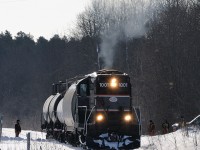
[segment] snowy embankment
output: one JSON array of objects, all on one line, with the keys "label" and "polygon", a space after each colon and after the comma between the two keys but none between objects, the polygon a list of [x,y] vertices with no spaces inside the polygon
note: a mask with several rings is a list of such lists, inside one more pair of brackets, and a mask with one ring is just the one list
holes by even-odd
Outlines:
[{"label": "snowy embankment", "polygon": [[178,131],[163,135],[151,136],[142,136],[141,141],[142,139],[142,142],[140,150],[150,149],[151,150],[200,150],[200,130],[189,129],[188,131],[179,129]]},{"label": "snowy embankment", "polygon": [[78,149],[80,150],[80,148],[76,148],[71,146],[71,145],[59,143],[59,142],[52,140],[46,140],[46,133],[42,132],[38,132],[29,130],[22,130],[22,131],[19,136],[20,137],[15,137],[15,134],[14,129],[7,128],[3,128],[2,133],[2,135],[0,145],[0,150],[27,150],[27,133],[31,132],[30,133],[31,137],[30,148],[32,150],[73,150]]},{"label": "snowy embankment", "polygon": [[[200,148],[200,130],[189,129],[188,133],[188,135],[186,131],[179,130],[175,132],[163,135],[151,136],[142,136],[141,140],[141,148],[137,149],[139,150],[145,150],[147,149],[152,150],[156,149],[157,150],[199,150]],[[19,137],[17,138],[14,137],[14,129],[3,128],[1,141],[0,144],[0,150],[26,150],[27,148],[27,139],[26,135],[29,131],[31,134],[31,150],[79,150],[82,148],[72,147],[71,145],[67,144],[62,144],[53,140],[47,140],[45,139],[46,135],[45,133],[33,131],[23,130]]]}]

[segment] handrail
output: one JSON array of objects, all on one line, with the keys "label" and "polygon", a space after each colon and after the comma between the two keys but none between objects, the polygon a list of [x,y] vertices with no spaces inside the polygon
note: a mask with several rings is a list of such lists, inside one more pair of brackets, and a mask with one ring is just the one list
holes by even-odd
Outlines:
[{"label": "handrail", "polygon": [[87,119],[86,124],[86,131],[85,135],[87,135],[87,124],[90,117],[95,107],[94,105]]},{"label": "handrail", "polygon": [[[134,110],[139,124],[139,128],[141,128],[141,112],[140,113],[140,119],[135,108],[134,106],[133,108]],[[141,129],[140,130],[140,136],[141,134]],[[139,110],[140,112],[140,108],[138,108]]]},{"label": "handrail", "polygon": [[87,106],[78,106],[78,108],[85,108],[86,109],[85,114],[84,123],[84,127],[85,129],[86,120],[87,108]]},{"label": "handrail", "polygon": [[133,108],[135,113],[138,121],[140,125],[140,121],[136,110],[134,106]]}]

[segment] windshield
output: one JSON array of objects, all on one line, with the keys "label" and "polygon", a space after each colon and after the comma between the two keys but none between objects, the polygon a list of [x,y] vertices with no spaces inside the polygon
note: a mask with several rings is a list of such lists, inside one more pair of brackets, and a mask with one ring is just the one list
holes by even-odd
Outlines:
[{"label": "windshield", "polygon": [[129,109],[131,105],[131,102],[130,97],[126,96],[128,97],[117,97],[111,96],[113,97],[97,97],[96,100],[96,108],[99,109],[119,109],[117,110],[125,109]]}]

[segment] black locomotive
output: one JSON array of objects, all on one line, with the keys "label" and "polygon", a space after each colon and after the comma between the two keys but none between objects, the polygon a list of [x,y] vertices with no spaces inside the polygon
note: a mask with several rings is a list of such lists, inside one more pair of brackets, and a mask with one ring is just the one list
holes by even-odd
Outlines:
[{"label": "black locomotive", "polygon": [[131,85],[129,76],[127,74],[114,70],[101,70],[82,77],[77,77],[57,84],[53,84],[53,93],[45,102],[43,108],[43,117],[45,121],[41,128],[47,132],[47,138],[54,138],[62,142],[67,142],[73,145],[80,145],[85,148],[94,149],[132,149],[140,147],[141,126],[140,123],[140,110],[132,105]]}]

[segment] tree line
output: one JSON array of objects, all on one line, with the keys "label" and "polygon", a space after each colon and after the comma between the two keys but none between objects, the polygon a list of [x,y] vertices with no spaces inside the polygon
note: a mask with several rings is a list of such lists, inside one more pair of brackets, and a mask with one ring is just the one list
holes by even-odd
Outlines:
[{"label": "tree line", "polygon": [[[111,0],[93,0],[91,4],[78,17],[76,27],[71,37],[61,37],[54,35],[50,40],[40,37],[34,42],[32,35],[20,32],[14,37],[7,31],[0,33],[0,98],[0,108],[6,118],[12,118],[4,123],[9,127],[12,126],[12,119],[16,120],[16,117],[22,118],[24,126],[39,129],[40,115],[42,108],[44,102],[51,92],[51,84],[60,80],[65,80],[79,74],[86,74],[97,70],[100,68],[111,68],[120,70],[126,72],[131,76],[133,101],[134,105],[140,106],[142,113],[142,124],[146,132],[145,126],[151,118],[160,127],[163,120],[168,119],[170,123],[176,122],[183,115],[187,121],[199,113],[200,81],[200,70],[199,66],[200,56],[200,2],[195,0],[164,0],[160,1],[152,0],[148,2],[139,0],[120,0],[116,3]],[[33,120],[36,124],[32,124],[29,120]]]}]

